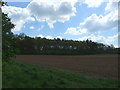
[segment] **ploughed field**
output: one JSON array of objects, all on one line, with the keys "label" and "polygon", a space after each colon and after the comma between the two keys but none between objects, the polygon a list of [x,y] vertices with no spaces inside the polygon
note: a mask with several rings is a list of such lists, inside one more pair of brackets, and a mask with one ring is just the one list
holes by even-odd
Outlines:
[{"label": "ploughed field", "polygon": [[27,63],[34,64],[42,66],[47,66],[60,69],[67,71],[70,71],[81,74],[95,77],[103,77],[113,79],[117,79],[118,75],[118,55],[85,55],[73,56],[69,56],[53,55],[17,55],[16,58],[12,58],[17,61],[21,61]]}]

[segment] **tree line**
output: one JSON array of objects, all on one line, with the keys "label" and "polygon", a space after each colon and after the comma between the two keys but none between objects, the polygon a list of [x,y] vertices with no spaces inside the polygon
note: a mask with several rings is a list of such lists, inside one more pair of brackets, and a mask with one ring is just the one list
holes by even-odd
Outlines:
[{"label": "tree line", "polygon": [[18,54],[28,54],[33,55],[31,54],[40,55],[78,55],[95,54],[113,54],[117,53],[117,49],[112,45],[107,45],[100,43],[94,42],[90,40],[81,41],[67,40],[58,38],[50,39],[49,39],[38,37],[33,38],[28,36],[23,33],[22,33],[18,35],[14,35],[14,36],[16,40],[15,44],[15,48],[19,49],[18,50]]}]

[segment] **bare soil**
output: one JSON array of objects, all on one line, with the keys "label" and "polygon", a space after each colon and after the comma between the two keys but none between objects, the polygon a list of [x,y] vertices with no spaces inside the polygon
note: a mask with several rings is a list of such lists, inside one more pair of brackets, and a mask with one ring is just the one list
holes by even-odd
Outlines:
[{"label": "bare soil", "polygon": [[71,71],[77,73],[79,73],[85,75],[99,77],[103,77],[113,79],[117,79],[118,77],[118,55],[87,55],[71,56],[64,56],[54,55],[56,56],[52,55],[17,55],[17,57],[12,59],[15,59],[13,60],[25,62],[27,63],[39,65],[43,66],[47,66],[61,69],[67,71]]}]

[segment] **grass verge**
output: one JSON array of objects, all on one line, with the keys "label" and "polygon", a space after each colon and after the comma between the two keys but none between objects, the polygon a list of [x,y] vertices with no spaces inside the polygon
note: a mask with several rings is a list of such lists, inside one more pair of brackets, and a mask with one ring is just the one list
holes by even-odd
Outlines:
[{"label": "grass verge", "polygon": [[40,66],[28,64],[20,63],[22,62],[10,61],[3,61],[3,69],[2,74],[3,84],[3,88],[117,88],[118,86],[118,80],[113,80],[97,78],[91,78],[81,75],[70,72],[66,72],[64,71],[51,68],[47,67]]}]

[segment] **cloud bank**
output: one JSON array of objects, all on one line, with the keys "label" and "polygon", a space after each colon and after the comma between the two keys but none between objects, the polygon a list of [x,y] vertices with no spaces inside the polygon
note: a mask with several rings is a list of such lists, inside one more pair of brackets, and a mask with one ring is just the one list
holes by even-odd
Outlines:
[{"label": "cloud bank", "polygon": [[113,2],[110,0],[108,1],[110,2],[106,4],[108,5],[106,6],[104,14],[102,14],[98,15],[94,13],[85,19],[84,20],[84,21],[80,23],[78,27],[69,27],[65,33],[65,34],[78,35],[86,33],[98,33],[111,30],[112,29],[117,29],[118,25],[118,19],[119,21],[118,14],[118,2]]},{"label": "cloud bank", "polygon": [[13,31],[20,31],[23,25],[29,21],[35,21],[35,19],[40,22],[46,22],[50,28],[53,28],[54,27],[54,23],[59,22],[65,23],[63,22],[70,20],[70,17],[75,16],[76,11],[75,4],[78,1],[76,0],[70,0],[72,1],[66,0],[59,0],[61,1],[56,0],[50,1],[52,0],[32,0],[27,6],[26,8],[23,8],[11,6],[4,6],[2,7],[2,11],[7,14],[8,14],[8,15],[11,19],[12,23],[16,25]]},{"label": "cloud bank", "polygon": [[[118,37],[120,36],[120,33],[117,34],[112,36],[107,36],[107,37],[100,35],[96,35],[92,34],[81,38],[76,39],[76,40],[80,40],[81,41],[89,39],[90,40],[97,42],[106,43],[104,44],[109,44],[109,45],[115,41],[116,39],[118,41]],[[118,43],[118,42],[117,42],[117,43]]]}]

